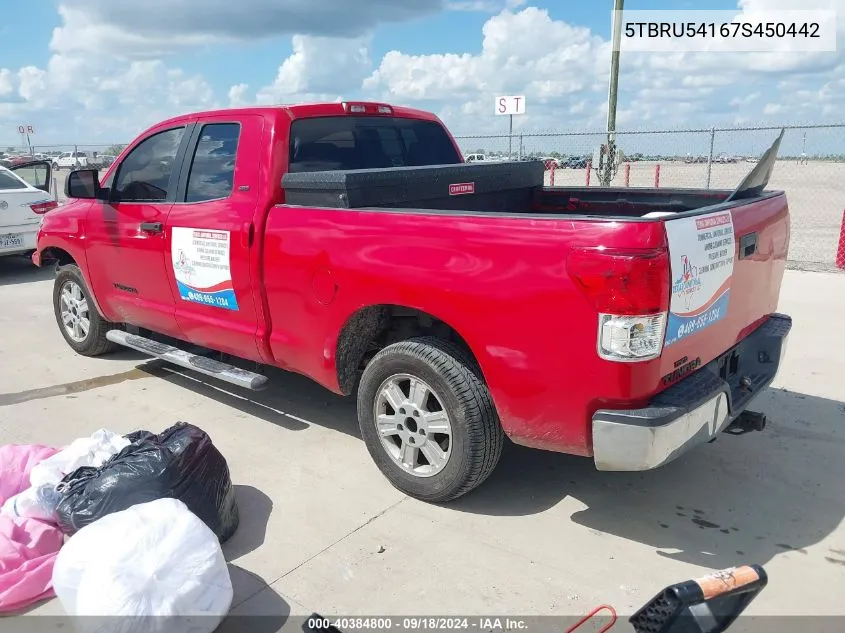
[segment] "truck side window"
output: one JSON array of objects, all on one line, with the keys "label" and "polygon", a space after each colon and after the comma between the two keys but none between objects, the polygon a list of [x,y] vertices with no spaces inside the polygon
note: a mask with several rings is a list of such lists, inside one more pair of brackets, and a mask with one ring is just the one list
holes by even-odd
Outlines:
[{"label": "truck side window", "polygon": [[220,123],[203,126],[198,144],[192,160],[186,195],[186,202],[197,202],[227,198],[233,190],[236,153],[239,139],[240,125],[236,123]]},{"label": "truck side window", "polygon": [[139,201],[152,202],[166,200],[173,167],[178,149],[185,130],[181,127],[158,133],[144,140],[131,151],[120,165],[115,188],[115,193],[118,201]]}]

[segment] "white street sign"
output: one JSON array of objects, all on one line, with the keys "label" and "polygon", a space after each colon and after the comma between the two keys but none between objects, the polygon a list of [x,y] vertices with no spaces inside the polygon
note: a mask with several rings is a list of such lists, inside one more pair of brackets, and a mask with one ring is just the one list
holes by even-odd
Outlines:
[{"label": "white street sign", "polygon": [[495,106],[495,115],[520,115],[525,114],[526,108],[526,100],[524,95],[518,96],[500,96],[496,97]]}]

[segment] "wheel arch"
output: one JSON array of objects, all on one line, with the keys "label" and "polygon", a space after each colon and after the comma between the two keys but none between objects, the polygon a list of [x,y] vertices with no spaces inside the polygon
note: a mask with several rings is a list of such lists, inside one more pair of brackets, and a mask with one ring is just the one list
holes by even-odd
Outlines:
[{"label": "wheel arch", "polygon": [[432,336],[452,342],[460,348],[478,365],[478,359],[464,336],[451,324],[429,312],[418,308],[394,304],[379,304],[359,308],[348,317],[340,331],[335,347],[335,366],[338,386],[342,394],[348,395],[353,392],[363,370],[369,360],[379,351],[390,344],[400,341],[422,336]]},{"label": "wheel arch", "polygon": [[100,314],[104,314],[102,307],[95,294],[90,280],[85,262],[74,256],[70,250],[60,245],[50,245],[39,249],[38,254],[41,267],[48,263],[54,264],[57,273],[60,268],[70,265],[74,265],[78,267],[87,288],[89,301],[92,301],[97,310]]}]

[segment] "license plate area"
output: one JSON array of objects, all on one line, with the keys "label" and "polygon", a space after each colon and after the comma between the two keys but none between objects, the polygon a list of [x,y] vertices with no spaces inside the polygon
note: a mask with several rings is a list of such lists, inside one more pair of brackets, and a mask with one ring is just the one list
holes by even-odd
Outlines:
[{"label": "license plate area", "polygon": [[717,359],[718,376],[727,382],[732,383],[739,372],[741,367],[741,357],[739,352],[736,348],[724,354]]},{"label": "license plate area", "polygon": [[24,234],[20,233],[13,233],[11,234],[0,234],[0,249],[5,249],[19,247],[24,247]]}]

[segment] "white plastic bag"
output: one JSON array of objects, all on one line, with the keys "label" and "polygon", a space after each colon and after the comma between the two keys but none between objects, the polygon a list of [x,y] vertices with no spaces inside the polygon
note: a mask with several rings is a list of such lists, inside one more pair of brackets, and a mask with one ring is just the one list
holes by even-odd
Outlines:
[{"label": "white plastic bag", "polygon": [[131,443],[125,437],[101,428],[89,437],[79,438],[62,450],[32,467],[29,477],[31,487],[8,499],[0,508],[0,513],[8,516],[31,518],[56,523],[55,509],[62,496],[56,491],[56,485],[68,474],[81,467],[100,467]]},{"label": "white plastic bag", "polygon": [[89,437],[79,438],[75,440],[68,446],[59,452],[35,465],[30,472],[30,482],[33,487],[49,484],[56,485],[68,474],[81,467],[100,467],[113,456],[131,443],[128,439],[120,435],[104,429],[99,429]]},{"label": "white plastic bag", "polygon": [[81,633],[103,632],[136,633],[210,633],[218,627],[230,609],[233,597],[233,589],[227,565],[216,535],[179,500],[167,498],[133,506],[126,510],[108,515],[83,528],[69,539],[57,556],[52,579],[56,595],[69,616],[85,616],[73,619],[74,627]]},{"label": "white plastic bag", "polygon": [[8,499],[0,509],[0,514],[13,517],[29,518],[52,523],[56,523],[56,510],[62,496],[53,484],[46,484],[36,487],[31,487]]}]

